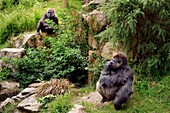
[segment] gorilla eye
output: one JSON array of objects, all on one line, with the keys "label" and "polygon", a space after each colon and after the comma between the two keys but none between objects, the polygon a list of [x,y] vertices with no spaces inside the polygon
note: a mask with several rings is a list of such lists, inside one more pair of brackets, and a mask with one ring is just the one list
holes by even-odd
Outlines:
[{"label": "gorilla eye", "polygon": [[121,63],[120,59],[118,62],[119,63]]}]

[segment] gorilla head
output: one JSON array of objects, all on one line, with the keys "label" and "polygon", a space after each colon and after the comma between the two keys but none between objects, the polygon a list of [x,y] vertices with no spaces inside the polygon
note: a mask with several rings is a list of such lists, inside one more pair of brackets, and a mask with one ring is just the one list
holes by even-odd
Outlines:
[{"label": "gorilla head", "polygon": [[128,62],[127,57],[127,55],[123,52],[119,52],[118,54],[114,55],[111,61],[109,61],[107,65],[111,68],[116,69],[116,68],[120,68],[122,66],[127,65],[127,60]]},{"label": "gorilla head", "polygon": [[47,17],[50,18],[51,18],[55,15],[54,11],[55,10],[51,8],[47,10]]}]

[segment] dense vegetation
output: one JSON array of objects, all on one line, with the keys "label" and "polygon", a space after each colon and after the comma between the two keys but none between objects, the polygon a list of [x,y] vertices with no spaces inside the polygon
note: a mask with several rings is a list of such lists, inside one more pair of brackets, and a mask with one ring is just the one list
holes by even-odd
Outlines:
[{"label": "dense vegetation", "polygon": [[[44,38],[46,43],[45,48],[27,48],[26,55],[21,59],[5,60],[16,68],[18,72],[14,73],[9,69],[5,67],[0,73],[0,81],[10,79],[20,82],[23,87],[25,87],[31,83],[49,80],[52,78],[67,78],[81,86],[86,83],[87,75],[87,70],[84,69],[88,66],[89,71],[93,71],[96,76],[93,79],[94,85],[99,76],[104,63],[105,59],[100,56],[93,56],[97,59],[95,64],[89,65],[87,61],[87,52],[89,48],[87,41],[87,34],[92,32],[87,30],[86,26],[79,17],[78,12],[81,8],[81,0],[69,0],[69,9],[61,9],[61,0],[57,0],[60,2],[45,0],[0,0],[0,43],[2,44],[6,43],[11,36],[16,36],[25,32],[35,32],[38,20],[39,20],[44,12],[50,7],[54,7],[59,18],[59,26],[54,26],[56,30],[57,36],[52,37],[48,36]],[[107,15],[110,23],[105,31],[97,35],[96,38],[99,42],[104,40],[111,41],[114,43],[118,41],[126,51],[128,54],[130,66],[135,70],[135,76],[134,88],[135,92],[129,102],[124,105],[124,109],[119,112],[132,112],[136,113],[147,112],[169,112],[170,91],[169,87],[170,78],[167,73],[170,68],[170,16],[170,0],[109,0],[109,3],[103,4],[103,9]],[[49,96],[45,97],[41,100],[45,105],[42,112],[50,111],[51,112],[68,112],[72,107],[72,97],[77,95],[72,94],[68,94],[52,100]],[[88,113],[104,113],[113,112],[113,107],[111,104],[100,107],[96,107],[95,105],[87,103],[82,103],[87,109]],[[79,24],[83,24],[81,33],[77,32]],[[7,113],[17,105],[12,105],[11,109],[5,108]],[[88,92],[90,88],[87,88],[83,93]],[[96,35],[96,33],[92,33],[91,35]],[[94,89],[90,89],[90,91],[94,91]],[[152,81],[154,77],[155,81]]]},{"label": "dense vegetation", "polygon": [[[7,79],[11,79],[20,82],[23,87],[25,87],[31,83],[45,80],[49,80],[52,78],[67,78],[74,82],[78,83],[78,85],[82,85],[82,84],[86,83],[87,71],[84,69],[87,65],[87,52],[80,51],[80,47],[75,38],[73,29],[74,23],[71,23],[72,19],[72,11],[74,11],[76,7],[72,7],[70,3],[70,9],[57,9],[56,12],[59,19],[59,26],[54,26],[50,23],[56,30],[57,35],[52,37],[48,36],[44,39],[47,45],[43,48],[27,48],[26,55],[24,58],[11,60],[6,59],[7,62],[11,64],[17,69],[16,73],[11,72],[10,69],[4,68],[1,74],[1,80]],[[30,1],[29,6],[25,6],[26,4],[21,1],[16,6],[14,5],[12,9],[16,9],[13,11],[7,7],[7,11],[2,11],[6,13],[4,14],[1,20],[3,22],[8,15],[11,18],[7,21],[11,21],[9,23],[5,21],[2,28],[8,31],[1,30],[1,39],[3,44],[7,38],[6,36],[17,35],[20,33],[24,32],[28,30],[35,30],[36,26],[44,11],[42,10],[35,10],[39,7],[46,7],[46,2],[40,3],[43,1],[36,1],[32,0],[34,1]],[[21,11],[17,12],[20,8],[24,8]],[[49,3],[52,8],[54,5]],[[7,26],[11,25],[11,27]],[[17,17],[14,16],[17,15]]]},{"label": "dense vegetation", "polygon": [[107,15],[110,22],[110,24],[106,30],[99,35],[102,39],[107,37],[109,39],[113,41],[114,44],[115,40],[121,43],[121,44],[126,50],[129,54],[127,55],[131,56],[132,60],[133,68],[135,64],[136,65],[135,69],[137,73],[141,75],[148,76],[158,77],[164,75],[170,67],[170,31],[170,6],[169,8],[170,1],[168,0],[153,0],[155,1],[149,0],[109,0],[109,3],[104,5],[104,9]]}]

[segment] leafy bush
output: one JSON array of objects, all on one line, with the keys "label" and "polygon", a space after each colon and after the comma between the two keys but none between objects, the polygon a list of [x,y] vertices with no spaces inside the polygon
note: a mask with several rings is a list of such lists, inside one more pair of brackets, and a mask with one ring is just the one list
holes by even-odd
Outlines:
[{"label": "leafy bush", "polygon": [[136,80],[135,83],[134,81],[135,87],[136,92],[140,92],[138,93],[145,91],[143,90],[148,90],[149,85],[148,87],[148,81],[144,79],[140,80]]},{"label": "leafy bush", "polygon": [[135,64],[139,65],[140,69],[142,70],[141,74],[149,76],[153,76],[164,75],[170,67],[170,61],[169,63],[170,57],[170,33],[169,31],[170,21],[168,18],[170,15],[170,1],[168,0],[156,0],[152,1],[146,0],[111,0],[108,4],[104,6],[105,10],[106,13],[111,24],[107,26],[109,28],[99,35],[101,37],[108,37],[108,38],[113,40],[117,38],[117,42],[118,41],[126,48],[128,53],[132,53],[132,57],[134,60]]},{"label": "leafy bush", "polygon": [[43,104],[41,111],[41,113],[46,113],[48,108],[48,104],[53,100],[57,97],[56,96],[49,94],[51,95],[47,95],[41,98],[37,98],[37,102],[39,102]]},{"label": "leafy bush", "polygon": [[0,81],[5,80],[9,78],[10,78],[11,70],[9,68],[5,67],[1,70],[0,75]]},{"label": "leafy bush", "polygon": [[78,84],[79,85],[83,85],[86,81],[86,76],[87,72],[84,68],[88,65],[87,64],[86,56],[83,56],[81,50],[80,52],[79,46],[76,45],[75,40],[73,33],[71,30],[70,17],[65,15],[67,14],[65,13],[61,13],[59,17],[63,17],[63,22],[61,18],[61,22],[59,26],[57,26],[58,31],[57,32],[57,36],[55,37],[47,37],[45,38],[46,44],[47,46],[43,48],[38,48],[36,49],[32,48],[28,48],[26,52],[26,56],[25,56],[21,59],[17,59],[10,61],[13,65],[18,71],[12,75],[13,79],[21,83],[21,85],[26,86],[31,83],[39,81],[48,80],[52,78],[67,78],[73,82]]},{"label": "leafy bush", "polygon": [[[6,40],[9,39],[10,36],[15,36],[26,31],[31,31],[36,28],[38,22],[41,17],[42,13],[43,13],[42,10],[36,10],[42,6],[37,2],[27,0],[25,1],[23,0],[22,3],[17,6],[9,8],[8,9],[8,10],[3,11],[2,15],[0,15],[0,26],[1,24],[0,31],[0,44],[5,43]],[[33,5],[28,5],[31,4]]]},{"label": "leafy bush", "polygon": [[75,48],[65,47],[65,43],[63,42],[57,42],[54,47],[50,49],[46,49],[46,48],[38,50],[34,49],[28,49],[27,51],[27,55],[23,58],[19,60],[15,60],[13,63],[16,67],[18,70],[18,72],[13,74],[13,78],[21,82],[22,85],[27,85],[31,83],[44,80],[48,80],[52,78],[69,78],[73,80],[74,82],[78,80],[81,76],[84,69],[83,69],[85,65],[84,58],[85,57],[81,56],[81,53],[78,48]]},{"label": "leafy bush", "polygon": [[18,5],[19,4],[19,0],[1,0],[0,3],[0,10],[5,10],[3,9],[9,8],[15,5]]},{"label": "leafy bush", "polygon": [[4,10],[7,9],[7,10],[11,8],[11,7],[15,7],[17,5],[21,5],[25,7],[31,7],[38,2],[42,2],[47,1],[49,0],[1,0],[0,3],[0,10]]}]

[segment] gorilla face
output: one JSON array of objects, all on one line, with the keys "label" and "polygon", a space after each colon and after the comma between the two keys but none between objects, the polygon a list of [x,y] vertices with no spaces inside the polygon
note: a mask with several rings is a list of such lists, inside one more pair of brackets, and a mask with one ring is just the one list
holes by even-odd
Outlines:
[{"label": "gorilla face", "polygon": [[47,17],[50,18],[54,16],[54,9],[48,9],[47,13]]},{"label": "gorilla face", "polygon": [[115,69],[121,67],[123,65],[127,65],[127,57],[125,53],[121,52],[119,52],[119,53],[114,56],[113,56],[112,60],[107,63],[107,65],[111,68]]}]

